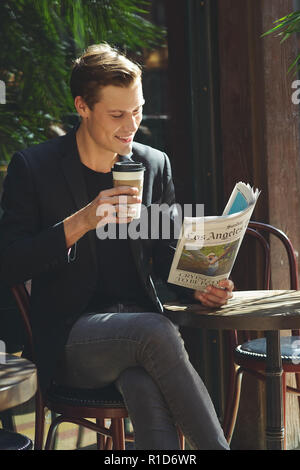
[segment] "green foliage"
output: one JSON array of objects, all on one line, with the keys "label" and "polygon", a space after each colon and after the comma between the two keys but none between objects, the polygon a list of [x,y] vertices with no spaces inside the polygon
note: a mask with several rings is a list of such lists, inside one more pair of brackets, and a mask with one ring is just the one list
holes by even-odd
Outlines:
[{"label": "green foliage", "polygon": [[69,79],[72,61],[88,45],[105,41],[139,55],[144,47],[150,49],[162,42],[165,33],[145,19],[149,2],[133,0],[0,0],[0,79],[6,83],[6,105],[0,105],[0,160],[8,161],[14,151],[40,142],[49,138],[50,124],[63,124],[74,111],[73,101],[69,89]]},{"label": "green foliage", "polygon": [[[275,26],[263,34],[262,37],[272,34],[276,35],[281,37],[281,43],[291,37],[292,35],[300,32],[300,11],[295,11],[288,15],[274,21],[273,23]],[[300,53],[290,66],[288,72],[294,69],[295,74],[300,68]]]}]

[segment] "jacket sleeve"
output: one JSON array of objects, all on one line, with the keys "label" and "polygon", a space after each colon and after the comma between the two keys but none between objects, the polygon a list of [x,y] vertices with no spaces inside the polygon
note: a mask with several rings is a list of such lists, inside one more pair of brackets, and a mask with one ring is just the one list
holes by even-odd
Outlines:
[{"label": "jacket sleeve", "polygon": [[9,285],[25,281],[68,262],[68,254],[65,239],[63,222],[41,230],[38,199],[30,166],[22,153],[18,152],[13,156],[9,165],[4,183],[1,205],[3,213],[0,223],[0,279]]},{"label": "jacket sleeve", "polygon": [[[175,193],[170,162],[168,156],[164,154],[165,162],[163,176],[163,192],[161,201],[162,205],[160,225],[160,234],[159,239],[155,242],[152,253],[153,267],[155,277],[167,283],[168,276],[176,249],[177,242],[176,233],[178,238],[181,227],[182,220],[175,201]],[[176,294],[179,299],[185,302],[190,301],[196,302],[193,296],[194,290],[168,283],[168,288]],[[170,236],[167,238],[163,232],[163,226],[167,227],[170,226]]]}]

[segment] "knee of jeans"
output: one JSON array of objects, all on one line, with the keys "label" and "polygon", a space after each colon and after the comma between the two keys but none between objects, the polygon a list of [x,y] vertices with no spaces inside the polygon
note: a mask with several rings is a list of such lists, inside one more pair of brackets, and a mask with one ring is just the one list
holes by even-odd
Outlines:
[{"label": "knee of jeans", "polygon": [[179,332],[178,327],[171,322],[166,316],[155,314],[151,317],[147,319],[149,320],[144,323],[147,342],[148,342],[153,346],[161,346],[165,347],[168,345],[177,345],[183,348],[183,341]]}]

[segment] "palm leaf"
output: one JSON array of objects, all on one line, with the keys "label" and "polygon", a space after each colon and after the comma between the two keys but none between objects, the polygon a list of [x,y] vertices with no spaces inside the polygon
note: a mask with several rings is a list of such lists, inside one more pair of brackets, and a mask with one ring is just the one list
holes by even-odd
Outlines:
[{"label": "palm leaf", "polygon": [[[262,37],[265,37],[269,35],[276,35],[281,37],[281,44],[288,39],[294,34],[300,33],[300,11],[295,11],[281,18],[274,21],[275,26],[262,34]],[[288,73],[294,70],[295,74],[299,69],[300,53],[288,68]]]},{"label": "palm leaf", "polygon": [[149,1],[139,0],[50,0],[0,0],[0,77],[7,85],[6,105],[0,105],[0,160],[7,159],[16,149],[48,139],[49,126],[53,123],[63,124],[65,117],[74,113],[73,101],[69,89],[70,66],[74,57],[90,44],[105,41],[120,46],[125,50],[140,53],[143,48],[152,48],[164,41],[165,31],[151,24],[145,16],[149,8]]}]

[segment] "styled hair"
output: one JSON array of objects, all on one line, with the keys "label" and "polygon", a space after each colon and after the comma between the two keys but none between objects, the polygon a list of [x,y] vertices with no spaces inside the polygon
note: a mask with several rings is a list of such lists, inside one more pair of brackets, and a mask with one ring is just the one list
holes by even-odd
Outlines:
[{"label": "styled hair", "polygon": [[142,72],[140,66],[130,60],[116,49],[105,43],[89,46],[85,52],[78,58],[74,62],[70,82],[71,92],[74,100],[76,96],[81,96],[91,110],[96,103],[100,101],[101,90],[104,86],[111,85],[123,87],[128,87],[136,80],[141,78]]}]

